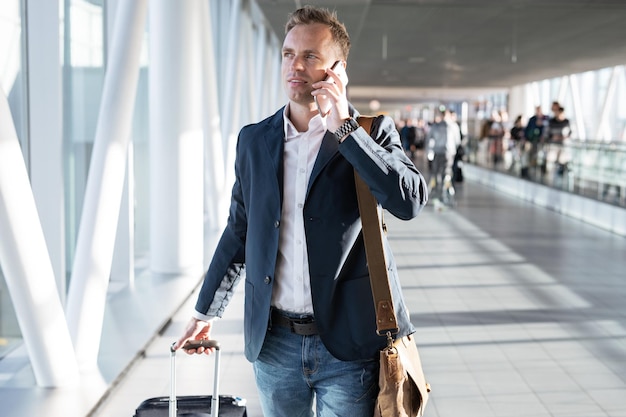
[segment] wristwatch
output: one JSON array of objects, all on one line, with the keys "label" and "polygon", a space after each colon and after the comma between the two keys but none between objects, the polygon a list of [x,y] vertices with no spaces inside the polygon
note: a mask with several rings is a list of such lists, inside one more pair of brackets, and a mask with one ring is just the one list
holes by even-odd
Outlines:
[{"label": "wristwatch", "polygon": [[355,119],[351,117],[344,122],[334,133],[335,137],[339,143],[345,136],[359,128],[359,124]]}]

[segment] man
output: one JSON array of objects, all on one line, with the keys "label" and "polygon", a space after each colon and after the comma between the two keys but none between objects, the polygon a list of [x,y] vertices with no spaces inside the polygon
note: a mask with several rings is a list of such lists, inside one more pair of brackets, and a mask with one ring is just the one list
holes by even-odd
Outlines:
[{"label": "man", "polygon": [[430,130],[428,136],[428,154],[432,161],[432,167],[430,177],[431,190],[436,197],[443,199],[443,195],[444,187],[451,187],[452,168],[457,149],[461,143],[460,130],[458,124],[453,120],[451,111],[445,108],[442,112],[441,120],[433,125]]},{"label": "man", "polygon": [[403,147],[406,153],[411,156],[410,157],[412,161],[414,154],[414,145],[416,137],[416,128],[413,124],[413,121],[409,118],[405,120],[405,124],[400,131],[400,135]]},{"label": "man", "polygon": [[[244,127],[239,134],[235,166],[236,180],[233,188],[229,219],[205,277],[191,321],[174,348],[181,348],[187,340],[208,339],[213,319],[222,315],[236,285],[245,273],[245,305],[244,320],[245,356],[253,363],[262,409],[266,416],[279,417],[312,416],[313,399],[319,416],[372,416],[377,391],[378,351],[386,345],[386,339],[376,334],[375,317],[363,243],[353,173],[355,169],[367,183],[382,206],[395,216],[407,220],[415,217],[426,203],[427,195],[424,179],[403,151],[393,120],[380,116],[373,122],[372,137],[353,120],[359,115],[346,99],[347,76],[345,69],[350,43],[346,29],[329,10],[305,7],[290,15],[282,50],[282,80],[289,100],[287,105],[266,120]],[[414,332],[402,295],[394,260],[385,241],[392,292],[399,323],[398,337]],[[208,353],[203,347],[191,352]],[[341,62],[334,70],[330,69],[337,60]]]},{"label": "man", "polygon": [[549,144],[556,153],[556,161],[555,172],[558,182],[561,182],[561,177],[565,176],[571,156],[571,152],[568,148],[564,146],[568,141],[571,135],[570,121],[565,115],[565,108],[559,105],[558,107],[554,109],[554,117],[549,119],[548,126],[548,140]]},{"label": "man", "polygon": [[[546,133],[548,125],[548,120],[547,116],[543,114],[541,106],[536,106],[534,115],[530,117],[526,126],[524,134],[525,138],[530,144],[527,157],[529,167],[535,167],[539,166],[542,174],[545,168],[545,157],[543,157],[543,145],[544,137]],[[530,178],[526,171],[526,178]]]},{"label": "man", "polygon": [[530,117],[526,126],[524,133],[525,138],[533,144],[537,144],[543,138],[544,134],[544,129],[547,125],[548,118],[543,114],[541,106],[536,106],[534,115]]},{"label": "man", "polygon": [[562,144],[564,140],[568,139],[571,134],[570,120],[566,118],[565,114],[565,110],[563,106],[558,106],[558,108],[554,109],[554,117],[550,118],[548,124],[548,138],[549,142],[553,143]]}]

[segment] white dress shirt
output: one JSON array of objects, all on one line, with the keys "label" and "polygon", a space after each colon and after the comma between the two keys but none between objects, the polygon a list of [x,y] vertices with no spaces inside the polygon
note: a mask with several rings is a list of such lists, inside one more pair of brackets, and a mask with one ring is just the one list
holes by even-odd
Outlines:
[{"label": "white dress shirt", "polygon": [[282,310],[297,313],[309,314],[313,313],[309,270],[303,212],[307,188],[311,173],[326,130],[326,120],[317,115],[310,121],[307,132],[298,132],[289,119],[289,104],[284,110],[284,120],[285,142],[283,160],[284,167],[282,217],[280,226],[279,247],[272,298],[272,306]]}]

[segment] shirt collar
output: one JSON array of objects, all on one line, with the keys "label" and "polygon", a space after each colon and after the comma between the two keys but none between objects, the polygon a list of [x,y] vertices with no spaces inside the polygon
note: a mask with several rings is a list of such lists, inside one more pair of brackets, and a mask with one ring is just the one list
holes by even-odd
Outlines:
[{"label": "shirt collar", "polygon": [[[300,135],[305,132],[298,132],[293,124],[288,117],[289,113],[290,104],[288,103],[285,107],[283,111],[283,124],[285,141],[288,141]],[[318,114],[309,121],[309,128],[308,132],[313,132],[318,131],[325,132],[326,128],[326,118],[321,116]]]}]

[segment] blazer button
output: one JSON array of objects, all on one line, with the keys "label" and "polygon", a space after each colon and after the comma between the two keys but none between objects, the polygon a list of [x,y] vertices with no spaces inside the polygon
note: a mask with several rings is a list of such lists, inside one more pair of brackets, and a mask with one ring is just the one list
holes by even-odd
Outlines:
[{"label": "blazer button", "polygon": [[280,223],[277,219],[274,223],[274,227],[277,228],[279,227]]},{"label": "blazer button", "polygon": [[270,276],[266,276],[264,279],[264,283],[267,284],[268,284],[272,281],[271,280]]}]

